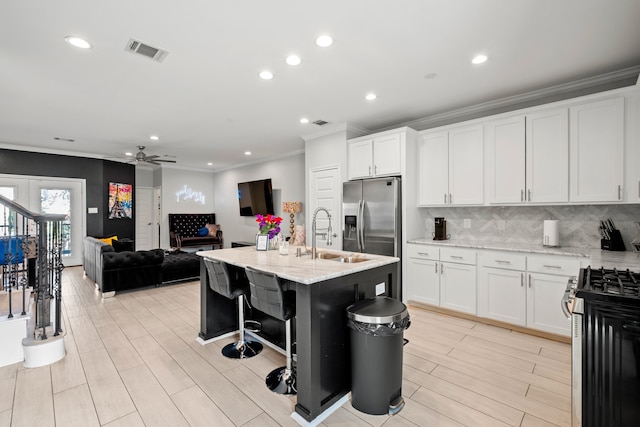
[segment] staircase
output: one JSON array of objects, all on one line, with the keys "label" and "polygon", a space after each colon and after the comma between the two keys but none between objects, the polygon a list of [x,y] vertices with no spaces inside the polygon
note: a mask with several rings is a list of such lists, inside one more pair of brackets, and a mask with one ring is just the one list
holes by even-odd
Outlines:
[{"label": "staircase", "polygon": [[64,215],[36,214],[27,210],[20,205],[0,195],[0,279],[2,283],[0,293],[0,367],[24,361],[25,367],[34,367],[47,365],[61,359],[65,354],[61,316],[61,274],[63,267],[61,260],[61,234]]}]

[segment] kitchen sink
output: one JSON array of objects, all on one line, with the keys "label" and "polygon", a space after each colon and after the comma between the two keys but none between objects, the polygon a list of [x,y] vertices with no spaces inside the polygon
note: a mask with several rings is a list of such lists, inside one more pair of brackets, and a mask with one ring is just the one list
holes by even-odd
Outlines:
[{"label": "kitchen sink", "polygon": [[357,256],[347,255],[347,256],[340,254],[324,252],[321,252],[316,255],[318,259],[332,260],[333,261],[347,263],[357,263],[369,260],[368,258]]},{"label": "kitchen sink", "polygon": [[316,258],[319,259],[324,259],[329,260],[336,259],[342,257],[342,255],[333,253],[323,252],[319,252],[316,254]]}]

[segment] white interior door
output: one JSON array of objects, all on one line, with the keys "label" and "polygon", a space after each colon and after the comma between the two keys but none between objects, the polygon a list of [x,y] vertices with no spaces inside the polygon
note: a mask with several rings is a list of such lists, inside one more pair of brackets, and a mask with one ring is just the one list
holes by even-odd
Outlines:
[{"label": "white interior door", "polygon": [[148,250],[153,248],[154,238],[156,228],[154,219],[155,213],[153,200],[154,196],[153,188],[147,187],[137,187],[135,197],[136,229],[135,236],[135,242],[136,250]]},{"label": "white interior door", "polygon": [[312,241],[312,224],[313,214],[318,207],[322,207],[327,209],[331,216],[332,237],[331,235],[332,246],[327,244],[326,232],[329,222],[325,212],[319,212],[316,219],[316,226],[318,234],[316,237],[316,242],[317,248],[324,248],[338,250],[342,250],[341,213],[342,190],[341,173],[339,166],[330,166],[326,167],[311,169],[309,177],[309,193],[306,211],[307,224],[306,229],[306,245],[311,247]]}]

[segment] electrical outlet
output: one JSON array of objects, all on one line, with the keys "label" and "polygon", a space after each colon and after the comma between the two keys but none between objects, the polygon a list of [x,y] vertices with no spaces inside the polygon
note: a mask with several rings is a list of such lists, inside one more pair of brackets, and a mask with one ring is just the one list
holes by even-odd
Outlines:
[{"label": "electrical outlet", "polygon": [[470,219],[464,219],[464,227],[465,229],[469,229],[471,228],[471,224]]},{"label": "electrical outlet", "polygon": [[506,221],[504,220],[498,220],[497,223],[497,229],[501,231],[504,231],[506,228]]}]

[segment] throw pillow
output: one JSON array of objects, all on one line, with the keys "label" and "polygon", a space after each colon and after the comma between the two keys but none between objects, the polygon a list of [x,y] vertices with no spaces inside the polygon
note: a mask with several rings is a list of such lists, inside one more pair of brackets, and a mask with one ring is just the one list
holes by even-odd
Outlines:
[{"label": "throw pillow", "polygon": [[117,234],[113,236],[104,238],[98,238],[98,240],[99,240],[110,245],[112,245],[112,241],[114,240],[118,240]]},{"label": "throw pillow", "polygon": [[208,235],[212,237],[216,237],[219,229],[219,225],[215,224],[206,224],[206,226],[205,226],[208,230]]},{"label": "throw pillow", "polygon": [[199,236],[203,237],[208,235],[209,231],[207,227],[203,227],[198,230],[198,236]]}]

